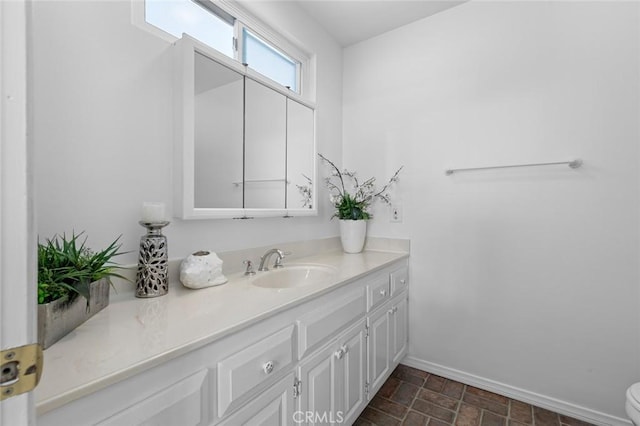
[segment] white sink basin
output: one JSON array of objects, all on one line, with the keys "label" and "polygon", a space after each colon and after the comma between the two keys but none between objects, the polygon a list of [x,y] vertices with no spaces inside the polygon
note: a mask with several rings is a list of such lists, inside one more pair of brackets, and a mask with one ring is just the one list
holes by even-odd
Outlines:
[{"label": "white sink basin", "polygon": [[329,266],[309,264],[301,264],[297,265],[286,265],[282,268],[269,270],[270,271],[260,272],[251,280],[253,285],[265,288],[292,288],[306,286],[325,282],[335,277],[337,270]]}]

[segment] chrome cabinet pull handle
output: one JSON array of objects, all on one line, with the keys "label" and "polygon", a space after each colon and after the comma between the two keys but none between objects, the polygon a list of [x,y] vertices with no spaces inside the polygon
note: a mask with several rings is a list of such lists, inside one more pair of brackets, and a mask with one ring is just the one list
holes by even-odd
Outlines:
[{"label": "chrome cabinet pull handle", "polygon": [[379,293],[380,295],[384,297],[384,295],[385,297],[387,293],[386,289],[381,289]]},{"label": "chrome cabinet pull handle", "polygon": [[406,282],[406,280],[405,279],[401,279],[400,282],[400,283],[404,285]]},{"label": "chrome cabinet pull handle", "polygon": [[266,373],[264,374],[269,374],[273,371],[274,367],[274,363],[271,361],[269,361],[263,365],[263,371]]},{"label": "chrome cabinet pull handle", "polygon": [[339,350],[334,353],[336,354],[334,354],[337,359],[342,359],[347,352],[348,354],[348,348],[346,345],[342,345]]}]

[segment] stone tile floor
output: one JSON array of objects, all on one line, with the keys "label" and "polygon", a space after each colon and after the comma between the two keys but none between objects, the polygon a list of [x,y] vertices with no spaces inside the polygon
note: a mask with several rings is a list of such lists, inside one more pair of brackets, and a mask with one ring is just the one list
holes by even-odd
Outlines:
[{"label": "stone tile floor", "polygon": [[443,426],[447,425],[466,426],[590,426],[588,423],[467,385],[400,364],[355,422],[354,426],[393,426],[398,425]]}]

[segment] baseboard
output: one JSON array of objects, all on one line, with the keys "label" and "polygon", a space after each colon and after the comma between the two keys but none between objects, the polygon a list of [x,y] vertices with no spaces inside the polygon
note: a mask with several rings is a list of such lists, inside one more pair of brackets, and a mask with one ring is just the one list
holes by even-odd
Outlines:
[{"label": "baseboard", "polygon": [[490,391],[568,416],[598,425],[607,426],[632,426],[631,421],[626,419],[613,416],[567,402],[518,388],[461,371],[410,356],[406,356],[400,363],[447,378]]}]

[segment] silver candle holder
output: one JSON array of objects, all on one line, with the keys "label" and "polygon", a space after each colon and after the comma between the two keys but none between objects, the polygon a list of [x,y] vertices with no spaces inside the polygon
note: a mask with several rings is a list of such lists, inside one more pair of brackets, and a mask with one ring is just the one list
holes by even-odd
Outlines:
[{"label": "silver candle holder", "polygon": [[168,293],[168,261],[167,238],[163,235],[161,230],[171,222],[167,221],[151,222],[145,221],[138,222],[147,229],[147,234],[142,236],[140,240],[140,245],[138,267],[136,277],[136,297],[143,298],[148,298],[161,296]]}]

